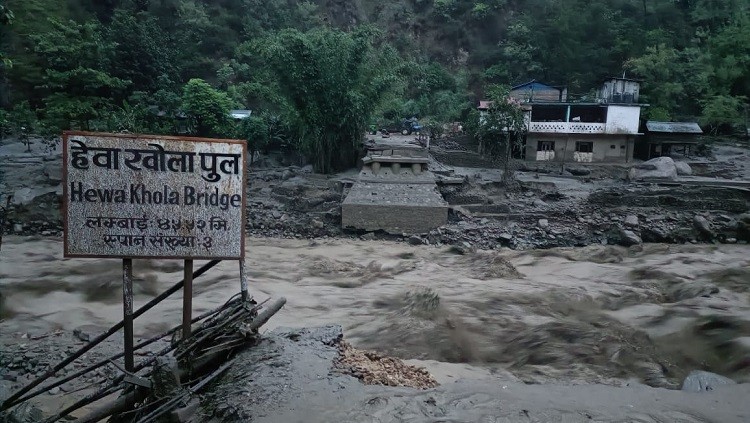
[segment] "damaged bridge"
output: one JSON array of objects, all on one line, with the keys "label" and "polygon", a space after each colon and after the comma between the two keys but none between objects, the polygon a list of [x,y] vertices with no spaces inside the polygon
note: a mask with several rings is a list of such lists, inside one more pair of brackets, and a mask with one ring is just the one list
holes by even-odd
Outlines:
[{"label": "damaged bridge", "polygon": [[368,153],[363,159],[363,167],[355,183],[342,204],[342,227],[370,231],[381,230],[394,234],[426,232],[447,223],[448,204],[437,190],[435,175],[428,170],[429,157],[426,149],[416,146],[402,145],[404,146],[374,146],[368,149]]}]

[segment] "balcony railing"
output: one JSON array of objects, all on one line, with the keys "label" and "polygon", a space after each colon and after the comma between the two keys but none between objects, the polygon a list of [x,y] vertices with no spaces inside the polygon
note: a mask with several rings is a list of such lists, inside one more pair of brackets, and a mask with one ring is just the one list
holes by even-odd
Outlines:
[{"label": "balcony railing", "polygon": [[529,128],[529,132],[552,133],[568,133],[591,134],[602,134],[606,133],[606,123],[574,122],[530,122]]}]

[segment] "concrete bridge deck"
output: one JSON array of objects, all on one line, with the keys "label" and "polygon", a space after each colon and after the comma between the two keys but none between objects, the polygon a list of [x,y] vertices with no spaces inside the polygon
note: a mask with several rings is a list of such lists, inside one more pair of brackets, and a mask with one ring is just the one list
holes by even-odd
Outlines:
[{"label": "concrete bridge deck", "polygon": [[426,149],[410,145],[394,143],[387,146],[373,145],[363,160],[364,165],[357,179],[342,204],[342,227],[370,231],[381,230],[395,234],[423,233],[447,223],[448,204],[437,190],[435,175],[428,170],[429,158]]}]

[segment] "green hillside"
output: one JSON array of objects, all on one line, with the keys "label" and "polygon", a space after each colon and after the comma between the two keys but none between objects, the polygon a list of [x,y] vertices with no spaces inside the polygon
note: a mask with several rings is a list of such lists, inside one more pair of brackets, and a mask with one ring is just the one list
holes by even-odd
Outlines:
[{"label": "green hillside", "polygon": [[[644,79],[643,97],[650,105],[645,114],[654,119],[696,119],[712,130],[726,130],[746,119],[750,80],[750,0],[411,0],[407,1],[175,0],[5,0],[0,11],[0,108],[0,132],[9,133],[33,126],[35,132],[55,133],[66,128],[168,132],[180,131],[179,116],[187,116],[189,131],[203,135],[248,137],[257,149],[271,143],[288,144],[309,152],[311,139],[358,131],[370,121],[415,115],[436,123],[463,120],[492,83],[509,85],[534,79],[568,87],[574,99],[588,95],[604,77],[623,74]],[[238,129],[219,118],[212,127],[194,125],[204,115],[227,108],[253,108],[255,117]],[[208,97],[187,104],[188,81],[198,78],[209,83],[199,93]]]}]

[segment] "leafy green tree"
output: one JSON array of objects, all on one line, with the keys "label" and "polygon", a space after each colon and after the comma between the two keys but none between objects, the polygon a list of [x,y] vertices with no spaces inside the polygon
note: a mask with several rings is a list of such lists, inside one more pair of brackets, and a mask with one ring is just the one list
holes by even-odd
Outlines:
[{"label": "leafy green tree", "polygon": [[6,135],[9,135],[11,131],[11,123],[9,114],[6,110],[0,109],[0,142],[4,139]]},{"label": "leafy green tree", "polygon": [[[14,15],[12,11],[4,5],[0,5],[0,26],[10,26],[14,19]],[[0,50],[0,66],[10,68],[12,65],[12,61]]]},{"label": "leafy green tree", "polygon": [[[718,128],[728,128],[739,119],[737,114],[750,91],[750,21],[746,15],[739,14],[733,18],[727,15],[717,20],[713,17],[704,22],[713,21],[715,25],[723,24],[715,32],[699,29],[689,45],[681,47],[670,46],[664,43],[647,48],[644,55],[629,60],[626,65],[646,80],[643,86],[644,99],[653,106],[645,111],[648,118],[665,120],[699,117],[703,123],[711,126],[714,132]],[[717,4],[704,2],[694,7],[699,8]]]},{"label": "leafy green tree", "polygon": [[232,125],[233,123],[229,114],[232,104],[227,94],[213,88],[206,82],[200,79],[192,79],[184,86],[182,100],[182,109],[189,119],[191,131],[194,135],[209,137],[222,137],[229,136],[233,130]]},{"label": "leafy green tree", "polygon": [[317,171],[327,173],[353,166],[358,158],[362,137],[374,111],[395,78],[392,67],[389,62],[394,53],[389,50],[376,49],[374,45],[374,33],[366,29],[359,29],[350,33],[327,29],[318,29],[305,33],[288,29],[257,44],[260,53],[273,70],[281,94],[292,108],[288,116],[298,148],[309,157]]},{"label": "leafy green tree", "polygon": [[44,99],[44,118],[51,126],[61,129],[76,127],[83,129],[90,129],[93,123],[98,126],[105,118],[130,82],[113,76],[110,72],[110,66],[114,45],[105,40],[97,23],[93,22],[78,24],[72,21],[66,23],[50,20],[51,31],[31,37],[36,41],[35,49],[44,62],[46,70],[43,89],[48,93]]},{"label": "leafy green tree", "polygon": [[742,95],[750,95],[750,15],[737,15],[729,24],[724,26],[714,34],[709,36],[706,43],[710,59],[706,61],[705,71],[708,75],[708,82],[711,86],[711,91],[717,94]]},{"label": "leafy green tree", "polygon": [[131,89],[138,91],[154,91],[159,88],[158,77],[165,75],[173,79],[177,74],[175,55],[175,47],[167,35],[160,27],[155,17],[144,11],[137,12],[129,9],[116,9],[111,21],[107,26],[105,35],[108,42],[112,44],[112,52],[111,67],[113,76],[132,82]]},{"label": "leafy green tree", "polygon": [[248,149],[250,153],[251,161],[251,165],[254,161],[255,157],[258,152],[266,148],[270,142],[271,133],[268,122],[263,117],[257,116],[250,116],[249,118],[243,119],[239,126],[240,137],[247,141]]},{"label": "leafy green tree", "polygon": [[[4,5],[0,4],[0,108],[5,106],[9,103],[8,82],[6,75],[8,70],[12,67],[13,63],[4,51],[6,47],[2,41],[5,38],[4,33],[8,31],[8,28],[14,20],[14,15],[12,11]],[[0,138],[1,140],[3,131],[0,127]],[[1,108],[0,113],[2,113]]]},{"label": "leafy green tree", "polygon": [[[613,0],[593,2],[588,0],[432,0],[361,2],[334,2],[282,0],[207,1],[203,0],[111,0],[95,2],[80,0],[4,0],[0,6],[0,107],[7,112],[23,100],[42,118],[36,127],[56,133],[62,127],[141,130],[162,133],[176,132],[183,86],[190,78],[201,78],[227,94],[232,102],[254,110],[264,110],[280,119],[284,141],[311,156],[329,141],[315,147],[309,140],[320,132],[333,133],[333,119],[322,130],[310,111],[313,103],[320,115],[331,116],[328,96],[338,101],[341,96],[316,69],[328,70],[339,52],[320,38],[305,34],[301,49],[286,43],[291,57],[297,56],[306,70],[293,77],[311,83],[306,96],[325,98],[301,103],[278,72],[290,73],[282,59],[269,62],[267,52],[280,41],[260,48],[258,40],[290,39],[282,30],[322,32],[345,29],[353,39],[369,23],[382,30],[362,55],[370,69],[352,71],[378,82],[383,66],[391,77],[379,98],[371,98],[363,113],[396,120],[413,115],[439,122],[468,118],[469,106],[487,83],[516,83],[535,78],[554,85],[567,85],[571,98],[582,98],[604,78],[628,71],[628,76],[643,77],[642,99],[652,105],[643,112],[651,119],[699,119],[714,128],[728,128],[737,116],[720,112],[744,108],[750,95],[750,0]],[[350,148],[333,147],[335,156],[323,162],[349,163]],[[358,81],[344,85],[352,95],[370,91]],[[340,51],[348,64],[350,54],[347,40]],[[360,104],[360,99],[342,103],[345,109]],[[343,64],[340,73],[350,72]]]},{"label": "leafy green tree", "polygon": [[538,49],[533,40],[534,36],[529,26],[521,20],[510,25],[505,39],[499,42],[498,46],[501,52],[501,59],[502,64],[493,66],[486,75],[496,82],[513,83],[539,76],[543,66],[537,60]]},{"label": "leafy green tree", "polygon": [[294,28],[305,31],[324,25],[320,8],[316,3],[311,1],[279,0],[245,0],[243,6],[243,32],[250,36],[260,36],[276,30],[288,28]]},{"label": "leafy green tree", "polygon": [[398,88],[393,91],[397,98],[388,98],[388,110],[383,110],[391,116],[383,116],[390,120],[400,120],[406,117],[417,116],[421,118],[428,117],[443,123],[459,120],[470,107],[469,96],[465,72],[447,67],[434,62],[414,62],[410,61],[403,64],[401,73],[405,76],[404,81],[400,84],[396,84]]},{"label": "leafy green tree", "polygon": [[473,18],[480,21],[486,19],[489,15],[491,11],[490,6],[483,2],[475,3],[471,11],[471,14]]},{"label": "leafy green tree", "polygon": [[672,115],[687,98],[687,94],[684,83],[686,79],[683,70],[684,61],[680,51],[662,44],[661,45],[647,48],[645,55],[628,61],[628,66],[644,79],[644,90],[647,95],[647,101],[655,108],[665,111],[667,115]]},{"label": "leafy green tree", "polygon": [[12,108],[8,114],[9,128],[27,148],[27,152],[31,152],[31,145],[30,134],[34,133],[37,125],[36,115],[31,109],[28,102],[24,101],[17,104]]},{"label": "leafy green tree", "polygon": [[740,0],[695,0],[690,14],[692,19],[693,23],[714,28],[720,27],[726,24],[739,14],[743,12],[743,2],[744,4],[744,12],[747,13],[747,2]]},{"label": "leafy green tree", "polygon": [[724,127],[744,123],[744,118],[743,113],[747,99],[747,97],[741,96],[719,95],[711,97],[704,101],[701,116],[701,123],[710,127],[712,133],[716,134]]},{"label": "leafy green tree", "polygon": [[156,118],[149,107],[148,95],[144,92],[140,91],[136,91],[126,100],[112,110],[108,117],[108,122],[107,126],[108,130],[120,132],[125,131],[133,133],[164,133],[164,131],[158,129]]},{"label": "leafy green tree", "polygon": [[523,110],[519,104],[509,96],[510,89],[506,86],[495,85],[488,87],[487,98],[491,101],[488,110],[480,119],[475,134],[480,144],[480,152],[500,161],[504,167],[503,180],[507,185],[512,179],[513,173],[511,167],[513,149],[522,147],[522,141],[527,129]]},{"label": "leafy green tree", "polygon": [[445,19],[454,19],[459,7],[459,0],[434,0],[434,9],[436,13],[441,17]]}]

